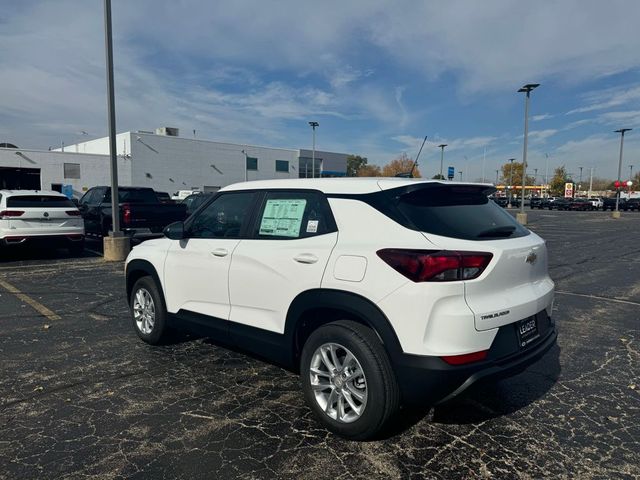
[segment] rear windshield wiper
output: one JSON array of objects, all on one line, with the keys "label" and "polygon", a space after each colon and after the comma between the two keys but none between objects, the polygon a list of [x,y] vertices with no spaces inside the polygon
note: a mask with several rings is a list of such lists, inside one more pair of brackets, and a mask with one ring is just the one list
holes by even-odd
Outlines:
[{"label": "rear windshield wiper", "polygon": [[516,227],[508,225],[506,226],[496,227],[491,229],[485,230],[477,234],[477,238],[490,237],[509,237],[516,229]]}]

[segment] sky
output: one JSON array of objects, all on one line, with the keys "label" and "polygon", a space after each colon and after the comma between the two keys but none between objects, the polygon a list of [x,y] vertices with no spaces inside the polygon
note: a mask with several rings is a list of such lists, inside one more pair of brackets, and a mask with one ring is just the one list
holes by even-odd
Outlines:
[{"label": "sky", "polygon": [[[117,131],[148,130],[163,126],[179,127],[182,135],[212,140],[291,148],[311,148],[312,136],[308,121],[318,121],[316,149],[363,155],[380,166],[404,153],[414,158],[425,135],[428,139],[418,163],[424,176],[440,172],[440,144],[445,143],[445,168],[451,164],[468,181],[484,177],[495,181],[496,169],[510,158],[521,160],[523,152],[524,96],[516,91],[525,83],[542,84],[531,94],[528,156],[529,170],[538,169],[539,180],[561,164],[578,180],[581,166],[585,180],[592,168],[596,177],[617,178],[620,137],[613,130],[636,127],[625,138],[622,178],[628,177],[630,163],[640,170],[640,2],[633,0],[543,0],[535,3],[494,0],[406,1],[363,0],[311,2],[302,1],[112,0]],[[57,147],[107,135],[103,7],[102,0],[0,0],[0,140],[26,148]]]}]

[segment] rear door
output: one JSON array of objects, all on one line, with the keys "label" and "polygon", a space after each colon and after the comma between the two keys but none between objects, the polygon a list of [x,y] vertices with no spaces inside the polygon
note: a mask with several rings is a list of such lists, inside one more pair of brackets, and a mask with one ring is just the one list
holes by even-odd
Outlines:
[{"label": "rear door", "polygon": [[338,237],[337,228],[326,199],[321,192],[308,191],[270,191],[265,194],[253,227],[251,238],[242,240],[233,253],[229,279],[229,287],[231,307],[230,321],[283,334],[287,311],[294,298],[304,291],[320,287],[325,268]]},{"label": "rear door", "polygon": [[431,183],[395,196],[396,205],[401,215],[416,228],[422,231],[427,239],[441,249],[471,252],[487,252],[493,254],[490,263],[478,278],[464,281],[465,301],[474,313],[476,330],[491,329],[529,317],[549,307],[552,301],[554,284],[548,275],[546,246],[542,239],[516,222],[510,214],[486,198],[486,187],[475,185],[449,185]]},{"label": "rear door", "polygon": [[83,234],[83,222],[78,210],[71,200],[64,196],[41,194],[19,195],[8,196],[6,200],[6,209],[15,212],[15,216],[9,216],[8,226],[12,236],[60,235],[69,234]]}]

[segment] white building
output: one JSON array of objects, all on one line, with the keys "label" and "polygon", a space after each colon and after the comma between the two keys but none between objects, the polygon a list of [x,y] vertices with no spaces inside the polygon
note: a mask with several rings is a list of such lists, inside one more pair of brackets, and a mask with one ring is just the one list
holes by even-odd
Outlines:
[{"label": "white building", "polygon": [[[312,177],[311,150],[287,149],[217,142],[192,138],[179,137],[177,129],[161,128],[154,133],[142,131],[121,133],[116,136],[116,145],[119,183],[124,186],[148,186],[171,194],[179,190],[215,191],[224,186],[245,180]],[[59,190],[64,185],[70,185],[76,198],[94,185],[108,185],[110,181],[108,136],[68,146],[52,151],[12,148],[0,148],[0,188],[38,188]],[[316,151],[315,160],[316,176],[345,176],[347,154]]]}]

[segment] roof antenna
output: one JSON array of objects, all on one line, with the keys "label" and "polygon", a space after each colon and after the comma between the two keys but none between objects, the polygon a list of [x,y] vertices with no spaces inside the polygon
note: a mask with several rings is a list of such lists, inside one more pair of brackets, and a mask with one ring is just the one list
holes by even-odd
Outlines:
[{"label": "roof antenna", "polygon": [[413,173],[415,169],[415,168],[418,164],[418,160],[422,150],[427,140],[427,136],[425,136],[421,146],[414,162],[411,169],[408,173],[399,173],[395,175],[396,177],[409,178],[413,178]]}]

